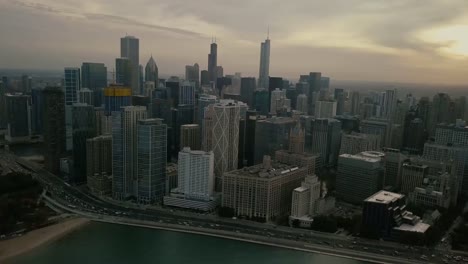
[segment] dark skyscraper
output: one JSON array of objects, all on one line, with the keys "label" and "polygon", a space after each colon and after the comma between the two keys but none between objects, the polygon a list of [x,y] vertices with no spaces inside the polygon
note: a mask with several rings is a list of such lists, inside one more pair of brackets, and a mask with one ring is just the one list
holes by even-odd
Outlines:
[{"label": "dark skyscraper", "polygon": [[209,72],[206,70],[202,70],[200,73],[201,81],[201,85],[208,85],[209,83]]},{"label": "dark skyscraper", "polygon": [[127,58],[116,58],[116,73],[115,71],[116,77],[115,75],[116,81],[115,79],[116,84],[119,84],[127,87],[131,87],[132,83],[132,68],[131,61]]},{"label": "dark skyscraper", "polygon": [[86,182],[86,170],[87,166],[86,161],[86,140],[96,136],[95,120],[95,116],[94,107],[91,105],[77,103],[73,105],[72,112],[73,144],[73,158],[75,171],[71,174],[75,176],[72,180],[73,183],[82,183]]},{"label": "dark skyscraper", "polygon": [[23,75],[21,79],[22,90],[23,94],[29,94],[31,93],[32,85],[32,77],[31,77],[27,75]]},{"label": "dark skyscraper", "polygon": [[217,75],[217,45],[215,42],[210,44],[210,53],[208,56],[208,67],[209,81],[215,83],[216,83]]},{"label": "dark skyscraper", "polygon": [[337,88],[334,92],[334,99],[337,103],[336,115],[343,115],[344,112],[345,98],[344,90],[342,89]]},{"label": "dark skyscraper", "polygon": [[241,85],[240,90],[241,100],[246,103],[251,109],[255,106],[253,104],[254,98],[254,94],[256,87],[255,82],[256,82],[254,77],[245,77],[241,79]]},{"label": "dark skyscraper", "polygon": [[53,173],[58,174],[60,170],[60,159],[64,153],[66,148],[65,121],[65,105],[64,94],[60,87],[48,87],[43,90],[44,108],[43,112],[44,144],[45,149],[44,153],[45,161],[45,168]]},{"label": "dark skyscraper", "polygon": [[[271,92],[275,90],[276,88],[283,89],[283,78],[281,77],[269,77],[269,79],[268,84],[269,84],[268,88],[269,92]],[[260,86],[259,88],[261,88]]]},{"label": "dark skyscraper", "polygon": [[270,103],[269,94],[268,90],[264,89],[259,89],[254,92],[254,109],[260,113],[258,114],[264,115],[268,115],[269,111],[269,105]]},{"label": "dark skyscraper", "polygon": [[154,82],[156,88],[158,87],[159,79],[159,73],[157,65],[152,56],[151,56],[149,60],[146,65],[145,70],[145,80],[146,82],[150,81]]},{"label": "dark skyscraper", "polygon": [[26,142],[30,140],[31,134],[31,125],[30,121],[31,119],[30,112],[31,102],[31,98],[29,95],[15,94],[14,95],[8,94],[5,101],[6,105],[7,115],[7,132],[5,138],[8,142]]},{"label": "dark skyscraper", "polygon": [[43,91],[42,89],[32,89],[31,92],[31,124],[32,134],[38,135],[42,135],[43,129],[43,110],[44,106]]},{"label": "dark skyscraper", "polygon": [[[261,88],[265,88],[269,87],[269,77],[270,55],[270,40],[268,36],[264,43],[263,41],[261,44],[260,65],[259,72],[258,87]],[[277,88],[282,88],[280,87],[274,87]]]},{"label": "dark skyscraper", "polygon": [[195,83],[195,87],[198,89],[200,85],[200,73],[199,66],[196,62],[193,66],[191,65],[186,65],[185,68],[185,79],[188,81]]},{"label": "dark skyscraper", "polygon": [[6,128],[6,105],[5,101],[6,91],[6,87],[3,81],[1,82],[0,83],[0,129],[2,128]]},{"label": "dark skyscraper", "polygon": [[107,70],[106,66],[102,63],[98,63],[84,62],[81,67],[82,81],[82,88],[89,88],[94,94],[94,106],[100,106],[103,102],[103,90],[107,85]]},{"label": "dark skyscraper", "polygon": [[140,87],[139,80],[140,82],[139,59],[139,39],[132,36],[128,36],[121,38],[121,44],[120,49],[121,47],[120,58],[127,58],[130,60],[131,68],[131,86],[133,94],[140,94]]}]

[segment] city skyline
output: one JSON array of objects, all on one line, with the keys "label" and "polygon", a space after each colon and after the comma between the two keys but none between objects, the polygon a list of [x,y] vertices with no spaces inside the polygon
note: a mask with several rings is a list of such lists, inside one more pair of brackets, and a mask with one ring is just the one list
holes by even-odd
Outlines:
[{"label": "city skyline", "polygon": [[[336,80],[359,80],[459,84],[466,83],[464,69],[468,64],[465,56],[468,52],[468,40],[461,34],[468,29],[465,25],[467,9],[462,1],[452,0],[448,6],[437,1],[432,1],[423,6],[407,1],[396,3],[369,3],[357,0],[341,2],[313,3],[304,2],[290,7],[275,8],[270,4],[254,1],[248,7],[246,2],[240,2],[238,7],[218,4],[213,8],[224,8],[225,14],[219,16],[222,12],[204,12],[203,5],[161,1],[152,5],[120,5],[101,3],[81,2],[74,5],[64,3],[56,4],[46,1],[37,3],[3,0],[1,4],[0,21],[9,37],[0,46],[0,60],[9,64],[0,64],[0,68],[29,68],[58,69],[68,66],[79,66],[84,61],[103,62],[111,69],[119,50],[116,41],[127,33],[141,39],[140,61],[145,61],[153,54],[163,75],[183,74],[185,65],[198,62],[201,69],[206,69],[207,46],[213,34],[217,37],[219,61],[227,73],[242,72],[244,76],[258,76],[258,44],[265,36],[269,24],[271,29],[270,38],[275,40],[271,55],[271,76],[282,76],[294,81],[298,74],[313,70],[322,72]],[[269,11],[256,18],[258,9],[268,7]],[[34,19],[34,27],[29,23],[12,23],[12,21],[26,21]],[[274,18],[295,11],[294,17]],[[126,8],[126,16],[118,16],[120,8]],[[177,13],[178,22],[167,18]],[[234,19],[242,11],[245,19]]]}]

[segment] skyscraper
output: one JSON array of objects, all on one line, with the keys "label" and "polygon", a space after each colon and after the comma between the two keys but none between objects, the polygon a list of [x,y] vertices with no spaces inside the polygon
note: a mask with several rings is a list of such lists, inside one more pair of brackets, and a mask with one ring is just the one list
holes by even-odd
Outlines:
[{"label": "skyscraper", "polygon": [[[321,164],[328,166],[333,166],[336,164],[339,153],[339,151],[341,140],[341,122],[335,119],[327,118],[318,118],[310,120],[310,124],[306,126],[306,153],[307,152],[315,154],[319,154],[321,159]],[[311,130],[307,131],[307,129],[308,128]]]},{"label": "skyscraper", "polygon": [[94,106],[101,106],[103,102],[103,90],[107,85],[107,68],[103,63],[99,63],[83,62],[81,67],[82,81],[82,87],[90,89],[94,94]]},{"label": "skyscraper", "polygon": [[198,63],[196,63],[192,66],[193,65],[186,65],[185,68],[185,78],[186,80],[194,83],[196,88],[198,89],[200,86],[200,71]]},{"label": "skyscraper", "polygon": [[6,128],[7,124],[6,109],[6,104],[5,100],[6,94],[6,86],[1,80],[0,82],[0,128]]},{"label": "skyscraper", "polygon": [[21,80],[22,90],[23,94],[29,94],[31,93],[32,85],[32,77],[31,77],[27,75],[22,75]]},{"label": "skyscraper", "polygon": [[[269,86],[268,81],[269,83],[269,76],[270,54],[270,40],[268,35],[267,38],[264,42],[261,43],[260,60],[259,76],[258,81],[258,87],[261,88],[268,88]],[[281,87],[274,87],[277,88],[283,88]]]},{"label": "skyscraper", "polygon": [[351,94],[351,115],[359,115],[360,113],[360,96],[359,92],[355,91],[354,90]]},{"label": "skyscraper", "polygon": [[301,94],[297,96],[296,110],[302,113],[307,114],[308,112],[308,100],[307,95],[303,94]]},{"label": "skyscraper", "polygon": [[86,142],[86,160],[87,167],[86,171],[87,181],[87,185],[93,194],[99,196],[110,195],[112,192],[112,136],[108,135],[104,135],[89,139]]},{"label": "skyscraper", "polygon": [[111,115],[115,111],[120,111],[120,108],[124,106],[130,106],[132,99],[131,92],[131,88],[119,85],[111,85],[104,89],[104,101],[105,111],[106,115]]},{"label": "skyscraper", "polygon": [[65,104],[67,105],[71,105],[78,102],[78,92],[81,88],[81,81],[80,68],[78,68],[66,67],[64,71],[65,77],[64,81],[65,95]]},{"label": "skyscraper", "polygon": [[126,58],[116,58],[116,81],[115,79],[116,84],[128,87],[131,87],[132,83],[133,83],[132,78],[133,78],[132,73],[132,65],[130,59]]},{"label": "skyscraper", "polygon": [[139,120],[137,130],[138,137],[137,138],[137,199],[138,203],[149,204],[157,202],[161,203],[165,192],[166,176],[167,148],[167,125],[162,123],[162,119],[148,119],[144,120]]},{"label": "skyscraper", "polygon": [[217,73],[217,45],[214,41],[210,46],[210,52],[208,56],[208,69],[209,81],[215,83],[216,85]]},{"label": "skyscraper", "polygon": [[346,202],[359,204],[367,197],[376,192],[382,189],[383,173],[382,159],[385,155],[383,153],[375,152],[364,152],[356,155],[345,154],[339,155],[336,180],[336,192],[337,196]]},{"label": "skyscraper", "polygon": [[16,94],[12,95],[7,93],[5,100],[6,107],[7,125],[7,133],[4,138],[10,143],[21,142],[26,142],[30,140],[31,136],[31,97],[28,95]]},{"label": "skyscraper", "polygon": [[209,85],[210,80],[209,79],[209,72],[206,70],[202,70],[200,73],[200,77],[201,85]]},{"label": "skyscraper", "polygon": [[113,198],[119,200],[123,200],[131,196],[136,196],[137,192],[137,173],[137,141],[138,137],[137,130],[137,124],[139,120],[146,119],[147,114],[146,107],[138,106],[127,106],[121,108],[120,112],[112,112],[112,135],[113,145],[112,149],[113,175]]},{"label": "skyscraper", "polygon": [[221,191],[222,183],[222,177],[225,172],[237,169],[238,164],[239,138],[239,124],[241,116],[241,107],[246,107],[245,103],[237,102],[230,100],[221,100],[220,102],[210,105],[206,111],[208,111],[212,118],[211,132],[212,142],[212,149],[215,155],[214,170],[216,181],[215,187],[216,191]]},{"label": "skyscraper", "polygon": [[240,90],[241,100],[248,105],[250,109],[253,109],[254,107],[253,103],[254,99],[254,92],[256,89],[255,78],[253,77],[243,77],[245,78],[241,78],[241,83]]},{"label": "skyscraper", "polygon": [[193,150],[199,150],[201,149],[201,145],[200,128],[198,124],[187,124],[185,125],[181,125],[180,130],[180,149],[182,149],[186,147],[188,147]]},{"label": "skyscraper", "polygon": [[82,103],[87,104],[93,106],[95,105],[94,102],[95,101],[94,92],[88,88],[82,88],[78,93],[78,99],[79,103]]},{"label": "skyscraper", "polygon": [[73,163],[75,171],[72,175],[76,176],[71,180],[75,183],[82,183],[86,182],[86,171],[87,167],[86,160],[87,162],[86,153],[86,143],[87,139],[92,138],[96,136],[95,117],[94,106],[86,104],[76,103],[72,107],[72,126],[73,132],[72,136],[73,144]]},{"label": "skyscraper", "polygon": [[291,102],[289,101],[291,100],[286,97],[286,90],[281,90],[278,88],[271,92],[270,109],[270,114],[275,115],[286,112],[290,112],[290,108]]},{"label": "skyscraper", "polygon": [[337,105],[336,101],[317,101],[315,107],[314,116],[317,118],[332,118],[336,116],[336,109]]},{"label": "skyscraper", "polygon": [[159,84],[159,73],[157,65],[152,56],[151,56],[145,67],[145,82],[154,82],[155,88],[157,88]]},{"label": "skyscraper", "polygon": [[187,81],[185,81],[180,83],[179,87],[179,91],[178,96],[179,94],[178,104],[181,105],[195,105],[195,84],[191,82]]},{"label": "skyscraper", "polygon": [[334,99],[337,103],[336,114],[339,115],[343,115],[344,111],[345,103],[345,94],[343,89],[336,88],[334,92]]},{"label": "skyscraper", "polygon": [[51,172],[57,174],[60,170],[60,159],[65,152],[66,147],[65,122],[65,103],[64,94],[60,87],[48,87],[43,90],[44,106],[43,116],[44,126],[44,145],[45,149],[44,153],[45,161],[45,168]]},{"label": "skyscraper", "polygon": [[126,36],[121,39],[121,46],[120,58],[127,58],[130,60],[131,68],[131,86],[133,94],[140,94],[140,87],[139,80],[140,82],[139,63],[139,39],[132,36]]},{"label": "skyscraper", "polygon": [[273,117],[271,118],[257,121],[255,131],[255,164],[261,163],[264,155],[274,156],[275,151],[283,149],[288,149],[289,145],[289,134],[296,125],[296,120],[288,117]]},{"label": "skyscraper", "polygon": [[214,209],[218,203],[213,196],[214,190],[214,156],[213,152],[206,152],[198,150],[192,150],[189,148],[184,148],[179,152],[178,161],[178,187],[172,190],[170,196],[164,196],[164,204],[170,206],[174,206],[199,210],[208,211]]}]

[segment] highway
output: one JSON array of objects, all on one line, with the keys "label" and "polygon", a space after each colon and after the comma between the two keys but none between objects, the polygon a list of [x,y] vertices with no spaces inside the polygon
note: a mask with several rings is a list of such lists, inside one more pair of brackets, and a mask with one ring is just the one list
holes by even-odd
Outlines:
[{"label": "highway", "polygon": [[455,255],[449,251],[419,247],[412,247],[390,242],[362,239],[287,227],[281,227],[249,221],[228,219],[215,216],[160,208],[140,208],[126,204],[106,201],[90,195],[68,185],[58,177],[43,169],[39,166],[8,153],[2,156],[5,153],[0,153],[3,159],[7,159],[32,172],[35,178],[43,184],[47,191],[45,199],[56,208],[99,221],[121,224],[143,226],[153,228],[162,228],[180,231],[212,235],[258,242],[270,245],[280,246],[313,252],[317,252],[370,261],[377,263],[459,263],[465,259],[468,264],[468,258]]}]

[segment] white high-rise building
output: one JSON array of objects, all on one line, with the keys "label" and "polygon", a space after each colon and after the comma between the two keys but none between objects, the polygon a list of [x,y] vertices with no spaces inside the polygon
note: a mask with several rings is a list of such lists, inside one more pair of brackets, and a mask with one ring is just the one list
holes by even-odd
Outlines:
[{"label": "white high-rise building", "polygon": [[383,98],[383,103],[381,109],[381,116],[385,118],[391,119],[393,117],[397,104],[397,91],[396,89],[394,90],[389,90],[385,91]]},{"label": "white high-rise building", "polygon": [[186,195],[184,196],[189,199],[195,199],[208,201],[213,196],[214,188],[214,156],[213,152],[207,152],[195,150],[191,150],[190,148],[185,148],[179,152],[178,167],[178,190]]},{"label": "white high-rise building", "polygon": [[131,68],[131,82],[132,94],[137,95],[141,93],[140,89],[140,85],[139,52],[139,39],[133,36],[126,36],[121,39],[121,44],[120,49],[121,47],[120,57],[124,58],[128,58],[130,60]]},{"label": "white high-rise building", "polygon": [[[205,112],[205,120],[210,120],[210,122],[204,122],[205,130],[209,129],[212,133],[205,133],[204,137],[210,137],[204,139],[204,148],[205,151],[213,150],[215,158],[214,163],[214,172],[216,177],[215,188],[216,191],[221,191],[222,183],[222,177],[225,172],[237,169],[238,162],[239,140],[239,125],[242,109],[248,106],[244,103],[231,100],[220,100],[220,102],[210,105]],[[208,147],[211,149],[206,149]]]},{"label": "white high-rise building", "polygon": [[270,113],[273,115],[277,114],[279,111],[283,111],[284,110],[288,112],[290,111],[290,101],[291,100],[286,97],[286,90],[282,90],[278,88],[275,89],[275,90],[271,92]]},{"label": "white high-rise building", "polygon": [[315,109],[314,116],[317,118],[332,118],[336,116],[336,111],[337,105],[336,101],[317,101],[315,105]]},{"label": "white high-rise building", "polygon": [[113,190],[112,190],[114,199],[123,200],[129,196],[136,195],[137,191],[137,153],[137,140],[138,136],[137,131],[137,124],[139,120],[147,119],[147,109],[143,106],[125,106],[127,107],[122,107],[120,112],[112,112],[112,152],[113,174]]},{"label": "white high-rise building", "polygon": [[214,173],[214,155],[212,151],[208,152],[197,150],[192,150],[188,147],[183,149],[179,152],[178,159],[178,187],[172,190],[171,191],[170,195],[164,197],[164,204],[170,206],[182,207],[206,211],[213,210],[217,204],[217,200],[213,197],[215,180]]},{"label": "white high-rise building", "polygon": [[270,55],[270,40],[268,36],[264,43],[263,41],[261,44],[260,65],[258,83],[258,87],[267,89],[269,86],[269,75]]},{"label": "white high-rise building", "polygon": [[302,113],[308,114],[308,105],[307,101],[308,99],[306,94],[300,94],[299,96],[298,94],[296,105],[296,110]]}]

